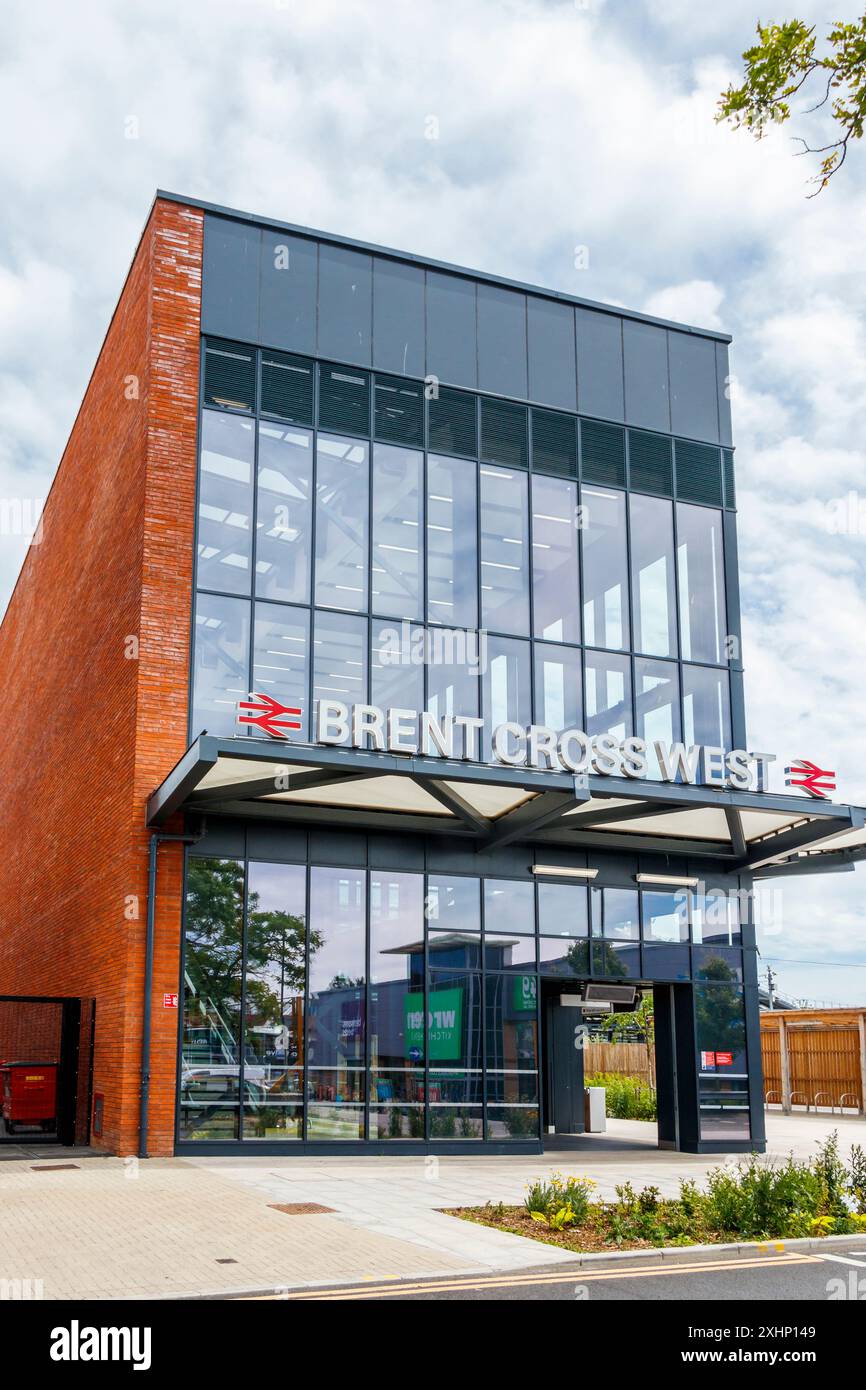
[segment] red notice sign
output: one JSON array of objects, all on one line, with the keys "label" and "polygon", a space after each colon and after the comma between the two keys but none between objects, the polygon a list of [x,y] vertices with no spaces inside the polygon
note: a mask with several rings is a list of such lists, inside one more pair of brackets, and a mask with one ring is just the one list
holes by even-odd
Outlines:
[{"label": "red notice sign", "polygon": [[164,993],[163,998],[163,1007],[167,1009],[176,1009],[178,1006],[178,993]]},{"label": "red notice sign", "polygon": [[728,1065],[732,1065],[733,1059],[732,1053],[728,1052],[716,1052],[716,1062],[718,1066]]},{"label": "red notice sign", "polygon": [[715,1051],[701,1051],[701,1068],[704,1070],[714,1067],[716,1065],[717,1055]]}]

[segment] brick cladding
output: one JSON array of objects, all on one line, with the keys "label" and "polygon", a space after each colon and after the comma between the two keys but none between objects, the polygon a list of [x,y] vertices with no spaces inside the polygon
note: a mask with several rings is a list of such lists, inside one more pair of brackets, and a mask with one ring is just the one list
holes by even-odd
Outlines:
[{"label": "brick cladding", "polygon": [[59,1062],[62,1015],[62,1005],[58,1003],[45,1003],[0,1001],[0,1061],[14,1061]]},{"label": "brick cladding", "polygon": [[[95,999],[96,1012],[93,1088],[106,1097],[102,1147],[123,1154],[137,1151],[148,834],[144,825],[145,801],[186,748],[198,392],[202,232],[201,211],[158,199],[149,218],[44,509],[41,542],[30,547],[0,632],[0,705],[4,710],[4,739],[0,748],[0,823],[5,845],[0,861],[0,995],[39,994]],[[155,951],[150,1153],[171,1153],[178,1013],[162,1009],[162,994],[178,989],[183,848],[168,844],[160,850]]]}]

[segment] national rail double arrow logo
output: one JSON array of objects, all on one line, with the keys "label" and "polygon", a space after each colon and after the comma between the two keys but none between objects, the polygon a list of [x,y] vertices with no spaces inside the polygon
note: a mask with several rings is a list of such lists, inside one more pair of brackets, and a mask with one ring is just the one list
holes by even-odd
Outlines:
[{"label": "national rail double arrow logo", "polygon": [[249,713],[238,713],[237,720],[239,724],[256,725],[274,738],[287,738],[290,731],[300,731],[302,727],[300,720],[301,708],[285,706],[266,694],[252,692],[248,701],[238,701],[238,710]]},{"label": "national rail double arrow logo", "polygon": [[821,769],[817,764],[806,759],[798,759],[785,769],[786,779],[784,785],[804,789],[810,796],[821,799],[828,799],[830,791],[836,791],[835,771]]}]

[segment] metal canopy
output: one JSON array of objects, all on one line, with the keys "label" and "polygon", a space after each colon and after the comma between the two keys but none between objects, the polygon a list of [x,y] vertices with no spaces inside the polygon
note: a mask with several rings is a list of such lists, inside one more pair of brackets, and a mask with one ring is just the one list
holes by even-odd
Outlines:
[{"label": "metal canopy", "polygon": [[579,778],[563,773],[477,764],[435,757],[394,754],[239,737],[200,736],[148,801],[147,825],[158,828],[179,810],[287,822],[456,835],[476,841],[478,850],[502,847],[517,840],[575,847],[697,856],[719,860],[724,869],[749,871],[764,876],[833,867],[844,869],[866,853],[866,810],[786,796],[598,776]]}]

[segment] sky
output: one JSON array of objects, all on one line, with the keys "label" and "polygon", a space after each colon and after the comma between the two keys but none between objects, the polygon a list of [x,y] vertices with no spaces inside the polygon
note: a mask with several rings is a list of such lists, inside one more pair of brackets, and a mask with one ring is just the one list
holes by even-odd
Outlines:
[{"label": "sky", "polygon": [[[713,123],[717,95],[738,74],[758,16],[758,0],[699,6],[689,0],[436,0],[435,6],[376,0],[42,0],[38,6],[9,0],[0,65],[0,576],[1,612],[25,554],[28,527],[47,493],[156,187],[731,333],[749,744],[806,755],[839,772],[838,799],[866,805],[866,730],[861,689],[866,666],[866,277],[866,151],[854,147],[839,177],[818,198],[807,198],[814,161],[793,156],[792,125],[759,142]],[[759,938],[762,970],[771,962],[780,992],[817,1002],[866,1005],[866,864],[852,873],[795,879],[780,887]],[[858,5],[810,0],[806,16],[823,31],[836,18],[856,18]],[[784,5],[763,20],[799,13]]]}]

